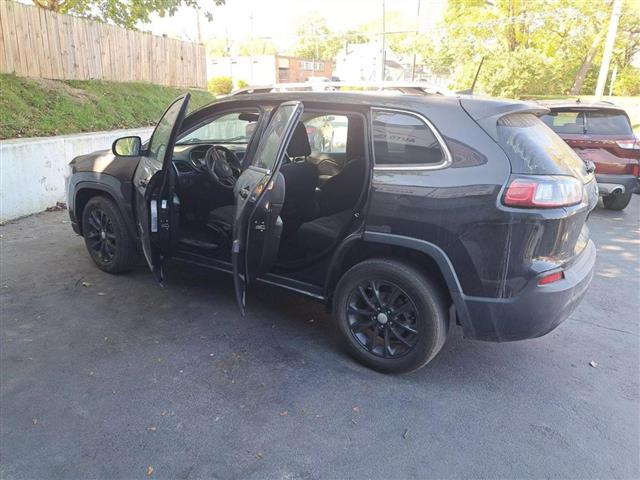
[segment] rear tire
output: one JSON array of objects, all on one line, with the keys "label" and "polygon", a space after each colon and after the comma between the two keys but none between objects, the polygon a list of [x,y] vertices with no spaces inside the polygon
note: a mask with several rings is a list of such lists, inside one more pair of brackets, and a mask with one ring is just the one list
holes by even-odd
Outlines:
[{"label": "rear tire", "polygon": [[603,196],[603,203],[606,209],[618,211],[622,210],[627,207],[630,202],[632,195],[632,191],[627,191],[621,194],[615,195]]},{"label": "rear tire", "polygon": [[109,273],[121,273],[131,270],[135,264],[136,258],[136,251],[135,246],[127,230],[125,221],[115,203],[111,200],[102,196],[95,196],[88,201],[84,209],[82,217],[82,229],[86,247],[93,260],[100,269]]},{"label": "rear tire", "polygon": [[359,361],[370,368],[387,373],[402,373],[419,369],[431,361],[444,345],[448,330],[447,302],[441,289],[421,272],[408,264],[390,259],[370,259],[357,264],[344,274],[336,287],[334,304],[338,330],[349,353]]}]

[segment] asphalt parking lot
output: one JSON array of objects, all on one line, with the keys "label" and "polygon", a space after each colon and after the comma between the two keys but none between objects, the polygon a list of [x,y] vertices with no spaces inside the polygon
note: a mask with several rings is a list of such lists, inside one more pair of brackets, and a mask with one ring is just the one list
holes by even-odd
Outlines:
[{"label": "asphalt parking lot", "polygon": [[81,238],[73,235],[65,212],[42,213],[1,227],[0,478],[272,478],[295,479],[336,478],[640,478],[640,335],[640,195],[623,213],[596,209],[589,222],[599,255],[596,274],[587,297],[571,318],[544,338],[514,343],[496,344],[465,340],[456,329],[440,354],[428,367],[407,376],[386,376],[363,368],[342,353],[332,333],[331,318],[313,301],[275,288],[261,287],[251,293],[247,318],[238,316],[229,276],[176,264],[167,270],[167,289],[160,289],[143,266],[127,276],[109,276],[93,266]]}]

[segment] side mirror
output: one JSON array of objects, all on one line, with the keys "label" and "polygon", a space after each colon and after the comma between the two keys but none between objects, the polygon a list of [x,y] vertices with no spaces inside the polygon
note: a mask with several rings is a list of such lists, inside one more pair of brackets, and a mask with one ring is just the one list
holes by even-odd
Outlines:
[{"label": "side mirror", "polygon": [[129,136],[127,137],[122,137],[115,140],[112,145],[112,151],[116,156],[131,157],[140,156],[142,142],[140,137],[136,136]]}]

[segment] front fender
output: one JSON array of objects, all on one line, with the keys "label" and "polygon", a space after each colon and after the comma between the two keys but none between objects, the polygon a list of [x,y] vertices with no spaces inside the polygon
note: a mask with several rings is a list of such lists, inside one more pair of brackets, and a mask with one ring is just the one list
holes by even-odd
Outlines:
[{"label": "front fender", "polygon": [[137,232],[132,202],[133,194],[132,196],[133,187],[129,182],[125,182],[113,176],[107,174],[94,172],[77,172],[71,176],[69,183],[68,198],[68,207],[71,220],[77,227],[77,232],[82,235],[82,226],[81,224],[82,212],[77,208],[79,199],[83,198],[83,192],[103,192],[113,200],[123,217],[128,231],[132,238],[137,239]]}]

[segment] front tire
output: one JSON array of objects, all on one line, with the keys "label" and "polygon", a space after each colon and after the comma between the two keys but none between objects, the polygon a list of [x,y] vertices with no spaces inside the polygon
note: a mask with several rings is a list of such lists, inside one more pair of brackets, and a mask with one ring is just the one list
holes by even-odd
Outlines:
[{"label": "front tire", "polygon": [[444,345],[448,329],[447,303],[440,288],[420,271],[405,263],[389,259],[370,259],[355,265],[342,277],[336,288],[334,303],[338,329],[349,353],[359,361],[372,369],[388,373],[403,373],[418,369],[430,362]]},{"label": "front tire", "polygon": [[622,210],[627,207],[630,202],[632,196],[632,192],[627,190],[626,192],[621,194],[615,195],[603,196],[603,203],[606,209],[617,211]]},{"label": "front tire", "polygon": [[135,263],[136,255],[135,246],[127,230],[125,221],[115,203],[111,200],[102,196],[97,196],[90,199],[85,206],[82,217],[82,229],[86,247],[96,265],[102,270],[109,273],[121,273],[131,270]]}]

